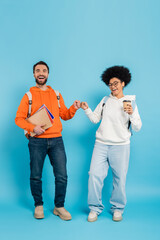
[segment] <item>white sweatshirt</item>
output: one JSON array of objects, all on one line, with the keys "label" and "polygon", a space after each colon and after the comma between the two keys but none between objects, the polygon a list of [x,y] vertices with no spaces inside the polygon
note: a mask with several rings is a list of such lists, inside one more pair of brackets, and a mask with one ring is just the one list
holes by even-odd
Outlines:
[{"label": "white sweatshirt", "polygon": [[[94,111],[94,112],[89,108],[85,110],[85,112],[90,121],[94,123],[98,123],[101,119],[102,120],[100,125],[97,131],[96,132],[96,141],[104,144],[111,145],[122,145],[129,144],[130,142],[131,133],[128,127],[129,119],[131,122],[131,126],[133,131],[138,131],[141,129],[142,123],[139,115],[137,106],[135,102],[135,95],[126,95],[123,97],[119,99],[115,97],[110,94],[104,106],[105,107],[102,107],[104,102],[105,97],[103,98]],[[131,100],[133,109],[134,110],[132,115],[130,115],[124,112],[123,107],[123,101],[126,100]],[[102,113],[103,110],[103,115]]]}]

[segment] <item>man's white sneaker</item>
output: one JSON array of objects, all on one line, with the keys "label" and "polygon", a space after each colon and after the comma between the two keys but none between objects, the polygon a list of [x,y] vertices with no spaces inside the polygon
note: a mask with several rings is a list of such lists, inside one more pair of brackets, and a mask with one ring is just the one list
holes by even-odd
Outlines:
[{"label": "man's white sneaker", "polygon": [[113,219],[112,217],[113,221],[121,221],[122,219],[122,213],[120,211],[116,210],[115,210],[113,214]]},{"label": "man's white sneaker", "polygon": [[90,211],[90,212],[88,216],[88,222],[92,222],[96,221],[98,217],[97,218],[97,213],[93,211]]}]

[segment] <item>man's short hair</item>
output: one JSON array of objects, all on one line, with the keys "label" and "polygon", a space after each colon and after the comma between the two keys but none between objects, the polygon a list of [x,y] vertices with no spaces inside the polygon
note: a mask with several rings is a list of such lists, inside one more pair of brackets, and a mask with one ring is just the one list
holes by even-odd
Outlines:
[{"label": "man's short hair", "polygon": [[131,74],[128,68],[127,68],[123,66],[112,66],[114,67],[107,68],[103,73],[101,76],[103,82],[107,85],[109,85],[110,79],[115,78],[113,77],[120,79],[120,81],[125,83],[125,86],[128,85],[131,80]]},{"label": "man's short hair", "polygon": [[48,71],[49,74],[49,67],[44,61],[41,61],[37,62],[37,63],[33,65],[33,74],[35,70],[35,67],[38,65],[45,65],[47,67]]}]

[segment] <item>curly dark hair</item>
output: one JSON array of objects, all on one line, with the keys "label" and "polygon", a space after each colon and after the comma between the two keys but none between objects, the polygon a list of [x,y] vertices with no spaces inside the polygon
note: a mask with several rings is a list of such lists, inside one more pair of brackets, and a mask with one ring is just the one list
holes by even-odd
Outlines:
[{"label": "curly dark hair", "polygon": [[131,80],[131,74],[128,68],[127,68],[123,66],[112,66],[114,67],[107,68],[103,73],[101,76],[103,82],[107,85],[109,85],[110,79],[114,78],[115,77],[119,79],[120,81],[125,83],[125,86],[128,85]]}]

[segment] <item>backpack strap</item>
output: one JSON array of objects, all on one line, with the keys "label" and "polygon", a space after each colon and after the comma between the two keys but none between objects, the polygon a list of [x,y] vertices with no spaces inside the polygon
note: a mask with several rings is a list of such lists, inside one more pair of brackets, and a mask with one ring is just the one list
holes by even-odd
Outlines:
[{"label": "backpack strap", "polygon": [[135,109],[136,105],[136,101],[134,100],[132,100],[132,104],[133,112]]},{"label": "backpack strap", "polygon": [[106,103],[109,98],[108,96],[105,96],[102,106],[101,116],[101,118],[103,114],[103,110]]},{"label": "backpack strap", "polygon": [[31,113],[32,101],[32,95],[30,91],[26,92],[27,95],[29,100],[29,107],[27,117],[30,117]]},{"label": "backpack strap", "polygon": [[[131,121],[129,119],[128,126],[129,131],[130,129],[131,135],[133,135],[133,133],[131,125]],[[136,104],[135,100],[132,100],[132,104],[133,112],[135,110]]]},{"label": "backpack strap", "polygon": [[[29,105],[27,117],[30,117],[31,113],[32,101],[32,95],[30,91],[28,91],[29,92],[26,92],[27,97],[28,95],[29,102],[28,100]],[[28,140],[29,137],[28,132],[25,130],[24,129],[24,134],[27,138]]]},{"label": "backpack strap", "polygon": [[60,100],[59,102],[60,98],[60,94],[58,90],[54,90],[56,94],[58,102],[58,105],[60,109]]}]

